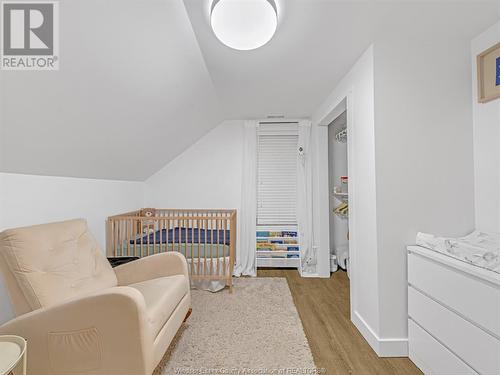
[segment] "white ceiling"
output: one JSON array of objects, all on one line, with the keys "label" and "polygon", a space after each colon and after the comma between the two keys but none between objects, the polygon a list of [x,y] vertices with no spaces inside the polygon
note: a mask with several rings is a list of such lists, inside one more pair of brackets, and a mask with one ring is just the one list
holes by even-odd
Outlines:
[{"label": "white ceiling", "polygon": [[[0,171],[8,172],[116,179],[145,180],[224,119],[254,118],[274,114],[298,117],[310,116],[368,45],[385,32],[398,32],[410,20],[418,30],[420,20],[413,16],[415,8],[438,2],[422,1],[416,3],[400,0],[404,5],[396,6],[395,2],[316,0],[278,0],[280,23],[275,37],[265,46],[253,51],[234,51],[218,42],[208,26],[208,10],[211,0],[74,0],[60,2],[61,42],[60,56],[61,66],[58,72],[0,72]],[[498,1],[470,0],[467,6],[457,6],[445,0],[440,4],[450,4],[437,9],[424,9],[418,17],[427,16],[432,22],[418,32],[428,32],[431,38],[435,26],[440,32],[457,33],[466,41],[499,18]]]},{"label": "white ceiling", "polygon": [[459,1],[447,0],[395,0],[389,1],[367,0],[277,0],[280,22],[276,35],[267,45],[252,51],[236,51],[219,42],[209,27],[209,6],[212,0],[184,0],[196,36],[223,107],[225,118],[236,119],[281,114],[290,117],[310,116],[371,43],[385,33],[408,32],[409,27],[420,33],[428,33],[431,38],[433,33],[460,34],[465,44],[475,35],[500,17],[498,10],[499,1],[463,0]]},{"label": "white ceiling", "polygon": [[273,39],[263,47],[250,51],[239,51],[231,49],[219,42],[209,27],[208,8],[209,0],[184,0],[191,22],[210,73],[224,109],[224,114],[227,118],[236,119],[281,114],[291,117],[309,116],[317,107],[372,41],[370,14],[370,7],[365,4],[353,2],[344,3],[329,1],[303,0],[283,0],[278,2],[280,17],[278,29]]}]

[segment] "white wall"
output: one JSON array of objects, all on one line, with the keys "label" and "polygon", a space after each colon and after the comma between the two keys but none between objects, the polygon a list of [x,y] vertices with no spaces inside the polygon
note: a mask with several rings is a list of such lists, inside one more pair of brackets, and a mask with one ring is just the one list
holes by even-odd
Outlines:
[{"label": "white wall", "polygon": [[[119,213],[137,209],[143,206],[144,197],[143,182],[134,182],[70,178],[0,173],[0,231],[9,228],[77,218],[86,218],[92,232],[104,251],[105,247],[105,221],[108,216]],[[0,324],[14,316],[2,280],[0,286]]]},{"label": "white wall", "polygon": [[474,156],[475,184],[475,217],[476,227],[481,230],[487,231],[500,232],[500,99],[482,104],[477,102],[477,75],[476,56],[482,52],[500,41],[500,21],[474,39],[471,47],[472,69],[472,88]]},{"label": "white wall", "polygon": [[[375,160],[374,109],[374,92],[373,47],[370,47],[361,57],[324,102],[313,115],[317,155],[317,166],[314,170],[315,192],[315,227],[315,240],[319,246],[318,267],[322,276],[321,266],[326,254],[328,257],[329,235],[329,218],[328,205],[323,204],[329,201],[328,180],[328,147],[327,126],[338,114],[333,113],[340,104],[347,98],[349,184],[350,228],[351,286],[351,318],[372,346],[377,350],[376,334],[379,328],[378,274],[376,210]],[[375,337],[370,331],[375,332]]]},{"label": "white wall", "polygon": [[[230,209],[236,209],[239,215],[241,196],[242,164],[244,139],[243,126],[244,122],[239,120],[229,120],[221,123],[158,172],[145,181],[145,198],[146,206],[159,208]],[[237,246],[239,246],[239,236],[237,236]],[[241,220],[237,220],[240,225]]]},{"label": "white wall", "polygon": [[225,121],[212,130],[154,175],[147,179],[145,184],[146,206],[161,208],[206,208],[239,209],[240,204],[241,190],[243,139],[243,121]]},{"label": "white wall", "polygon": [[414,243],[417,231],[449,236],[463,235],[474,229],[472,123],[470,61],[470,37],[442,29],[441,17],[446,17],[447,8],[430,8],[427,13],[402,19],[394,19],[391,29],[398,29],[398,34],[389,31],[378,34],[375,46],[375,123],[377,179],[377,213],[380,320],[380,337],[397,340],[407,337],[407,281],[405,245]]}]

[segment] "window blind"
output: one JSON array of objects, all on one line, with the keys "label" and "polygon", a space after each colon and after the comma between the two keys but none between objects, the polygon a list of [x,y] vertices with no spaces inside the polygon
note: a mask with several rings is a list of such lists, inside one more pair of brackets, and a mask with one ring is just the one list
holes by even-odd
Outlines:
[{"label": "window blind", "polygon": [[268,124],[264,125],[260,124],[258,133],[257,178],[257,225],[296,225],[297,167],[297,149],[298,139],[297,124]]}]

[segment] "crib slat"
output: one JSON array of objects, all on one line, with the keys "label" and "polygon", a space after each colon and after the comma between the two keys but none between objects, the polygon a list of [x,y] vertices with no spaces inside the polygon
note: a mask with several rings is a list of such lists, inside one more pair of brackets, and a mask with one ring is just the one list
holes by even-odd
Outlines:
[{"label": "crib slat", "polygon": [[172,220],[172,223],[169,222],[169,231],[171,226],[172,234],[172,240],[171,251],[174,251],[175,234],[175,233],[175,220]]},{"label": "crib slat", "polygon": [[166,236],[167,238],[166,251],[171,251],[170,246],[170,242],[171,240],[170,235],[171,223],[170,219],[167,219],[166,222]]},{"label": "crib slat", "polygon": [[219,249],[220,245],[219,230],[219,221],[220,220],[216,219],[216,227],[217,245],[217,261],[216,274],[218,275],[220,274],[219,265]]},{"label": "crib slat", "polygon": [[180,250],[187,259],[187,255],[185,245],[183,245],[182,236],[182,229],[185,225],[185,221],[184,219],[180,221],[179,222],[179,252]]},{"label": "crib slat", "polygon": [[167,219],[166,222],[166,236],[167,238],[166,251],[170,251],[169,247],[170,245],[170,225],[171,227],[170,219]]},{"label": "crib slat", "polygon": [[[151,231],[153,238],[152,255],[154,255],[156,251],[156,227],[155,225],[156,221],[154,221],[152,225],[152,233]],[[150,233],[151,229],[151,224],[149,221],[148,226],[148,233]]]},{"label": "crib slat", "polygon": [[128,224],[128,220],[127,222],[126,220],[122,222],[122,230],[121,234],[122,238],[121,244],[122,242],[122,256],[127,256],[127,241],[126,243]]},{"label": "crib slat", "polygon": [[147,245],[146,250],[147,252],[147,256],[150,256],[151,254],[151,241],[149,229],[149,223],[150,222],[146,221],[146,231]]},{"label": "crib slat", "polygon": [[200,250],[201,252],[200,246],[201,242],[200,231],[200,221],[198,220],[196,220],[196,226],[198,234],[197,240],[198,256],[198,265],[197,275],[200,275]]},{"label": "crib slat", "polygon": [[117,256],[116,251],[116,246],[115,229],[115,222],[113,219],[109,219],[111,220],[111,229],[112,247],[112,251],[113,257],[115,257]]},{"label": "crib slat", "polygon": [[119,226],[121,221],[117,221],[114,228],[115,232],[116,246],[116,252],[115,250],[116,255],[114,256],[119,256],[120,247],[119,244]]},{"label": "crib slat", "polygon": [[160,219],[160,251],[158,252],[164,252],[161,250],[165,250],[162,248],[164,247],[163,244],[167,242],[166,241],[164,238],[164,230],[166,236],[166,232],[164,228],[165,222],[165,221]]},{"label": "crib slat", "polygon": [[237,223],[236,212],[235,212],[231,214],[230,231],[230,237],[231,235],[230,244],[230,252],[229,263],[230,261],[228,279],[230,291],[232,291],[232,273],[233,275],[235,257],[236,239]]},{"label": "crib slat", "polygon": [[116,222],[115,223],[115,244],[116,248],[115,253],[116,255],[114,256],[119,256],[119,249],[120,245],[119,230],[120,221]]},{"label": "crib slat", "polygon": [[194,264],[195,259],[194,256],[194,221],[190,221],[189,223],[191,235],[191,274],[193,274]]},{"label": "crib slat", "polygon": [[143,222],[141,218],[140,223],[140,234],[141,238],[140,249],[140,257],[142,258],[144,256],[143,249],[143,243],[145,242],[144,237]]},{"label": "crib slat", "polygon": [[214,272],[215,262],[213,254],[214,240],[214,220],[212,219],[211,218],[210,223],[211,238],[210,251],[210,256],[211,262],[210,260],[211,265],[210,270],[210,274],[212,274],[213,276]]},{"label": "crib slat", "polygon": [[226,253],[225,255],[226,249],[226,245],[227,247],[226,240],[227,221],[227,219],[224,219],[224,224],[223,229],[224,227],[223,234],[223,273],[221,274],[225,275],[226,273]]},{"label": "crib slat", "polygon": [[206,220],[202,220],[202,223],[205,235],[204,236],[204,255],[203,274],[206,275],[207,273],[207,266],[208,268],[207,261],[207,238],[208,230],[206,229],[207,225],[207,221]]},{"label": "crib slat", "polygon": [[121,236],[121,256],[126,256],[126,244],[125,240],[126,236],[126,221],[123,221],[121,224],[120,232]]},{"label": "crib slat", "polygon": [[161,251],[161,244],[162,242],[161,237],[162,233],[161,226],[161,220],[156,220],[155,218],[154,222],[155,232],[155,239],[156,237],[156,233],[158,233],[157,245],[158,245],[157,249],[155,253],[156,254],[160,253]]},{"label": "crib slat", "polygon": [[130,256],[131,250],[131,246],[130,241],[132,229],[131,227],[132,223],[131,220],[127,220],[126,223],[126,234],[127,252],[127,256]]},{"label": "crib slat", "polygon": [[106,224],[106,253],[107,257],[111,257],[113,253],[112,230],[112,220],[108,218]]},{"label": "crib slat", "polygon": [[126,222],[122,221],[119,226],[119,252],[120,256],[124,256],[125,255],[124,242],[124,231],[125,223]]},{"label": "crib slat", "polygon": [[128,220],[124,220],[123,223],[122,230],[123,228],[122,237],[122,247],[123,247],[122,251],[122,255],[127,256],[128,256],[128,245],[127,241],[128,233]]},{"label": "crib slat", "polygon": [[[188,229],[189,224],[188,220],[185,220],[183,224],[183,226],[185,229],[185,244],[184,249],[186,259],[188,256]],[[190,266],[191,274],[192,276],[192,258],[191,260]]]},{"label": "crib slat", "polygon": [[133,235],[132,233],[133,241],[133,256],[136,257],[137,255],[137,221],[135,220],[132,221],[133,225]]}]

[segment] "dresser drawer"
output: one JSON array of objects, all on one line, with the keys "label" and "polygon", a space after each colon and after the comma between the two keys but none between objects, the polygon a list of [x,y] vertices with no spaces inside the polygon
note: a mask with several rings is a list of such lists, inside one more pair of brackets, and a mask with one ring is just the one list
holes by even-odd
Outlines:
[{"label": "dresser drawer", "polygon": [[459,313],[469,320],[500,337],[500,288],[487,281],[481,279],[417,254],[410,252],[408,258],[408,280],[409,284]]},{"label": "dresser drawer", "polygon": [[408,310],[410,318],[413,320],[457,356],[479,373],[486,375],[496,375],[500,374],[500,341],[488,333],[467,321],[455,313],[424,295],[412,287],[408,287]]},{"label": "dresser drawer", "polygon": [[409,358],[427,375],[446,375],[450,374],[457,375],[477,375],[477,373],[437,341],[414,322],[410,319],[408,324],[409,334]]}]

